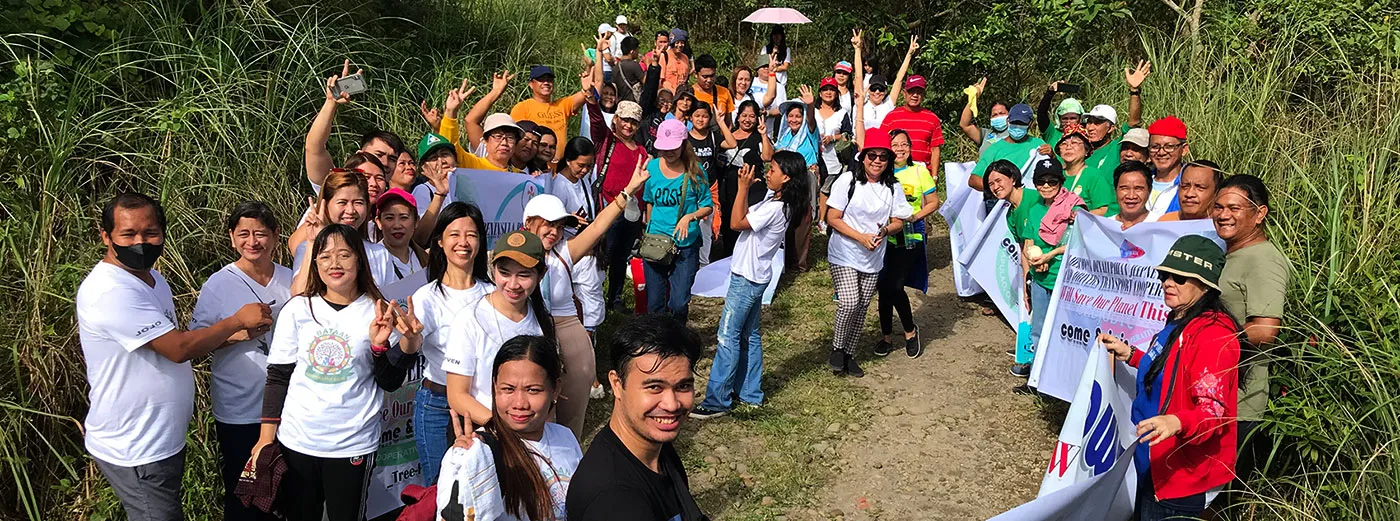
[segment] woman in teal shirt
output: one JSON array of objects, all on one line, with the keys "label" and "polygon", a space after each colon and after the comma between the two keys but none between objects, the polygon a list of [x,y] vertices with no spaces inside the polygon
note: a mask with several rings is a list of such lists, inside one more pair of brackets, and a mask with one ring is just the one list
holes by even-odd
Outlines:
[{"label": "woman in teal shirt", "polygon": [[683,322],[687,319],[691,288],[698,270],[701,241],[700,222],[714,211],[711,193],[700,163],[688,141],[685,124],[678,120],[666,120],[659,125],[654,146],[660,157],[646,162],[648,177],[643,190],[643,201],[646,205],[647,224],[646,233],[672,236],[677,250],[670,265],[664,265],[648,261],[644,262],[644,273],[647,286],[647,313],[669,313]]}]

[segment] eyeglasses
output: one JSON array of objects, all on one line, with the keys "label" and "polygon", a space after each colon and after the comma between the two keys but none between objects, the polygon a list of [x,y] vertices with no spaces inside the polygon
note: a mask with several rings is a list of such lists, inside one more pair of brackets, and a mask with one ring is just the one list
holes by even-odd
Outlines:
[{"label": "eyeglasses", "polygon": [[1170,279],[1175,285],[1182,285],[1186,284],[1189,277],[1180,274],[1158,271],[1158,280],[1164,283]]},{"label": "eyeglasses", "polygon": [[495,140],[508,142],[513,143],[519,141],[519,138],[515,135],[511,133],[507,132],[498,132],[487,136],[487,140]]},{"label": "eyeglasses", "polygon": [[1149,146],[1149,151],[1153,153],[1164,151],[1172,154],[1187,144],[1184,142],[1173,144],[1156,144]]}]

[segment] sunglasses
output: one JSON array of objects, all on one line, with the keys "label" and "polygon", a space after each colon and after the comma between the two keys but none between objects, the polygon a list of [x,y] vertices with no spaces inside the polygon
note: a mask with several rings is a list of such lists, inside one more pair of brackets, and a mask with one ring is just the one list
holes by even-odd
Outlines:
[{"label": "sunglasses", "polygon": [[1177,285],[1185,285],[1190,277],[1174,273],[1163,272],[1159,271],[1158,276],[1159,281],[1163,283],[1170,280]]},{"label": "sunglasses", "polygon": [[873,161],[883,161],[888,162],[893,160],[895,156],[891,153],[885,152],[871,152],[866,154],[867,158]]}]

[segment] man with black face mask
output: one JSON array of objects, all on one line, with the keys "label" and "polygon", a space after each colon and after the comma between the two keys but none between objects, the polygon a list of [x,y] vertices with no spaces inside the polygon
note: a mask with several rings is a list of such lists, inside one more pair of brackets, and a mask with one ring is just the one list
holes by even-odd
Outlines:
[{"label": "man with black face mask", "polygon": [[75,301],[79,331],[90,387],[90,409],[85,421],[85,446],[123,504],[128,520],[181,520],[181,490],[186,432],[192,415],[195,389],[190,361],[224,346],[266,334],[273,321],[268,304],[247,304],[232,316],[204,329],[179,331],[170,285],[152,268],[164,248],[166,220],[160,204],[143,194],[127,193],[114,197],[103,209],[100,236],[108,251],[79,286]]}]

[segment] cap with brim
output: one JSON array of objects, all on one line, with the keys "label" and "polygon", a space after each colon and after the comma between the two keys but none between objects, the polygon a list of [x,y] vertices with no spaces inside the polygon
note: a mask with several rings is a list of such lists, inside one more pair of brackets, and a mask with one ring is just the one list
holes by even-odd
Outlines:
[{"label": "cap with brim", "polygon": [[1138,128],[1133,128],[1124,133],[1122,140],[1122,144],[1128,144],[1136,146],[1143,149],[1149,148],[1150,142],[1150,134],[1146,129]]},{"label": "cap with brim", "polygon": [[825,77],[820,80],[819,86],[819,90],[829,88],[839,88],[839,84],[834,77]]},{"label": "cap with brim", "polygon": [[677,28],[673,28],[670,33],[670,40],[674,42],[681,41],[688,41],[688,32],[683,29]]},{"label": "cap with brim", "polygon": [[1171,115],[1158,119],[1148,126],[1147,130],[1150,135],[1155,135],[1175,138],[1184,141],[1187,139],[1187,128],[1183,121],[1176,117]]},{"label": "cap with brim", "polygon": [[843,60],[838,62],[834,65],[833,70],[836,72],[852,73],[854,69],[851,63]]},{"label": "cap with brim", "polygon": [[1155,268],[1159,271],[1197,279],[1210,288],[1219,290],[1219,279],[1226,261],[1223,250],[1212,240],[1200,235],[1187,235],[1178,239],[1173,245],[1160,265]]},{"label": "cap with brim", "polygon": [[[1084,109],[1081,103],[1077,99],[1071,98],[1066,98],[1058,105],[1055,111],[1055,114],[1057,118],[1066,114],[1080,114],[1084,113]],[[1058,127],[1058,120],[1056,124]]]},{"label": "cap with brim", "polygon": [[535,234],[521,230],[516,230],[502,236],[497,240],[493,249],[493,255],[492,262],[504,258],[513,260],[523,267],[528,269],[533,268],[544,262],[546,253],[541,240]]},{"label": "cap with brim", "polygon": [[533,196],[525,207],[523,216],[526,221],[532,217],[539,217],[549,222],[564,221],[567,226],[578,226],[578,218],[566,210],[562,201],[557,196],[546,194]]},{"label": "cap with brim", "polygon": [[662,122],[658,127],[654,146],[657,150],[668,151],[679,149],[687,138],[688,132],[684,123],[677,119],[670,119]]},{"label": "cap with brim", "polygon": [[871,76],[869,83],[869,89],[874,90],[888,90],[889,87],[889,83],[884,76],[877,74]]},{"label": "cap with brim", "polygon": [[757,58],[755,69],[767,67],[770,65],[770,59],[768,55],[762,55]]},{"label": "cap with brim", "polygon": [[1115,108],[1109,105],[1101,104],[1093,107],[1088,113],[1084,114],[1085,119],[1094,119],[1105,120],[1116,125],[1117,123],[1117,113]]},{"label": "cap with brim", "polygon": [[625,25],[629,23],[627,17],[624,15],[618,15],[616,18],[614,23],[618,25]]},{"label": "cap with brim", "polygon": [[639,104],[630,100],[618,101],[614,115],[615,118],[629,119],[639,122],[643,114],[642,109]]},{"label": "cap with brim", "polygon": [[444,148],[449,149],[454,149],[453,144],[444,137],[435,133],[428,133],[421,138],[417,148],[417,156],[420,161],[426,160],[434,151]]},{"label": "cap with brim", "polygon": [[508,114],[502,113],[495,113],[488,116],[483,123],[483,136],[489,135],[494,131],[500,129],[509,129],[515,133],[517,139],[523,135],[523,131]]},{"label": "cap with brim", "polygon": [[926,88],[926,82],[925,78],[919,75],[910,75],[905,81],[904,90],[908,91],[909,90],[918,89],[922,90]]},{"label": "cap with brim", "polygon": [[531,67],[530,72],[529,79],[533,81],[541,78],[545,76],[553,77],[555,74],[551,67],[544,65],[536,65]]},{"label": "cap with brim", "polygon": [[597,31],[600,36],[609,33],[615,32],[615,29],[610,25],[606,23],[601,23],[598,27]]},{"label": "cap with brim", "polygon": [[416,198],[406,191],[400,188],[392,188],[380,194],[375,203],[375,207],[376,211],[380,211],[385,206],[395,200],[401,200],[413,208],[416,213],[417,207]]},{"label": "cap with brim", "polygon": [[1032,109],[1027,104],[1019,103],[1014,105],[1009,109],[1008,122],[1014,124],[1030,125],[1034,118],[1034,114]]}]

